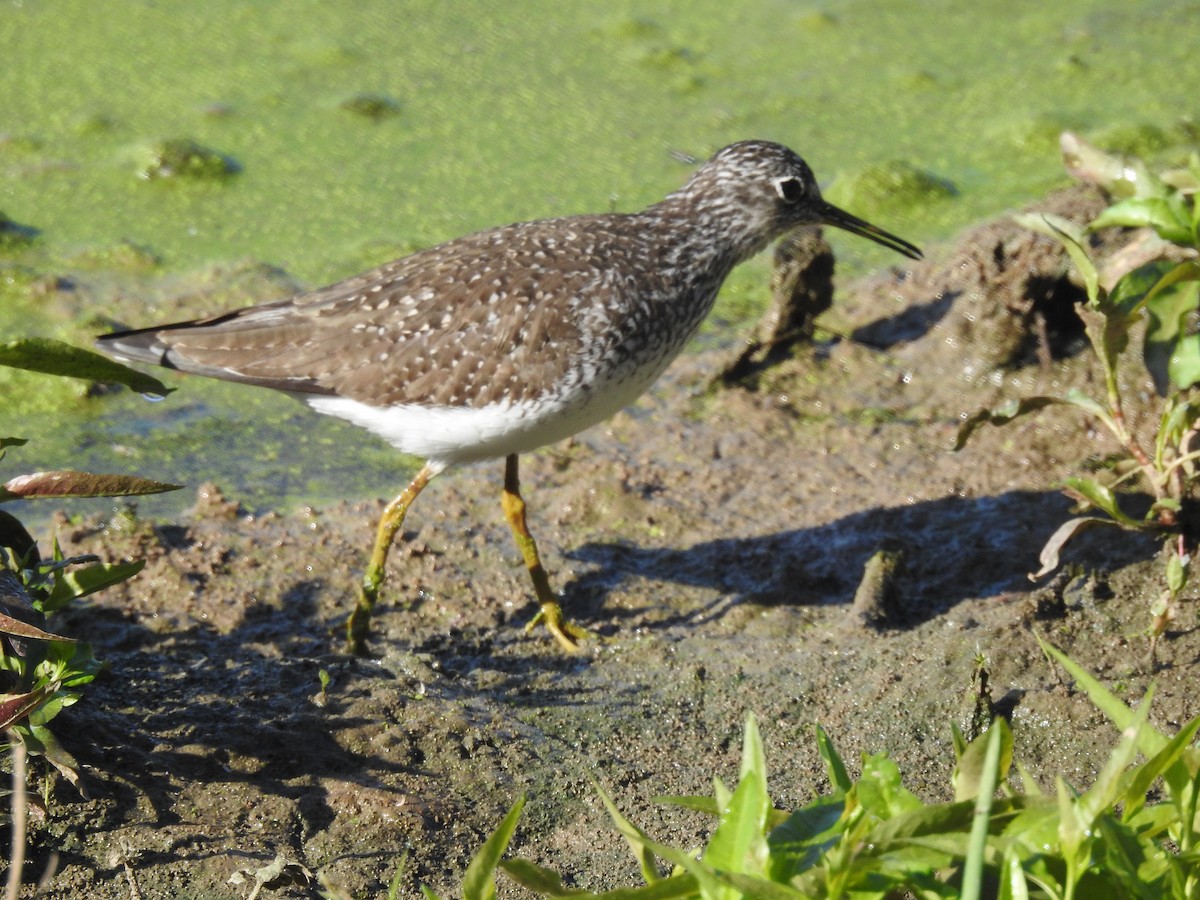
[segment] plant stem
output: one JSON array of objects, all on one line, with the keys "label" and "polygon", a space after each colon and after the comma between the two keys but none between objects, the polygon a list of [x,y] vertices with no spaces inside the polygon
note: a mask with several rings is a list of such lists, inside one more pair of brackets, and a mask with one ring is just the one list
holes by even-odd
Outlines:
[{"label": "plant stem", "polygon": [[25,746],[11,729],[7,733],[13,762],[12,783],[12,818],[10,859],[6,895],[6,900],[18,900],[20,892],[25,856],[27,823],[26,770],[27,755]]}]

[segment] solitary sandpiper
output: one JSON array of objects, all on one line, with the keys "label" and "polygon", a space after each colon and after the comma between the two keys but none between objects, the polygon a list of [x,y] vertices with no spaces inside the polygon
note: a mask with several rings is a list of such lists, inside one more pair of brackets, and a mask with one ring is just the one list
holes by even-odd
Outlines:
[{"label": "solitary sandpiper", "polygon": [[391,545],[411,503],[432,478],[453,464],[506,457],[502,506],[532,578],[540,610],[529,625],[543,622],[562,646],[574,650],[586,633],[564,617],[541,563],[519,490],[518,455],[568,437],[611,416],[641,395],[683,349],[713,305],[721,284],[733,268],[797,225],[831,224],[918,259],[919,248],[824,201],[809,166],[786,146],[762,141],[744,141],[725,147],[699,168],[683,187],[640,213],[587,215],[514,224],[451,240],[313,292],[208,318],[106,335],[97,344],[114,357],[285,391],[305,400],[313,409],[361,425],[425,464],[402,492],[386,506],[347,632],[352,651],[362,653]]}]

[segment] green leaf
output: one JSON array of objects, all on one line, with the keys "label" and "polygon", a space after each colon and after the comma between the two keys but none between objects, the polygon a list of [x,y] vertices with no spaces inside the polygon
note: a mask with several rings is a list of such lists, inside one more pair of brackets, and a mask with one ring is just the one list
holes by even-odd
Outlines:
[{"label": "green leaf", "polygon": [[[673,847],[656,842],[618,813],[605,793],[600,791],[602,799],[606,804],[619,830],[630,844],[635,847],[636,856],[640,847],[645,859],[651,860],[650,866],[653,868],[652,858],[656,855],[689,873],[696,881],[696,893],[708,898],[723,896],[726,890],[710,867],[697,860],[693,855]],[[653,886],[660,883],[656,876]],[[643,867],[643,874],[647,870]]]},{"label": "green leaf", "polygon": [[1102,866],[1106,881],[1110,883],[1114,880],[1124,888],[1125,896],[1145,900],[1160,900],[1164,895],[1162,885],[1147,884],[1143,873],[1150,856],[1162,856],[1162,850],[1150,841],[1143,842],[1134,831],[1107,815],[1103,815],[1097,822],[1096,826],[1098,850],[1102,853]]},{"label": "green leaf", "polygon": [[1081,849],[1087,836],[1086,826],[1081,822],[1077,814],[1075,801],[1076,795],[1061,775],[1056,775],[1055,783],[1059,814],[1057,831],[1063,854],[1066,858],[1083,856]]},{"label": "green leaf", "polygon": [[28,720],[31,727],[40,727],[48,724],[63,710],[75,704],[80,697],[79,693],[57,690],[47,697],[46,702],[30,712]]},{"label": "green leaf", "polygon": [[649,883],[654,883],[660,879],[653,853],[650,848],[650,840],[644,832],[626,818],[616,806],[612,799],[599,783],[593,780],[593,785],[618,830],[625,839],[639,865],[644,879]]},{"label": "green leaf", "polygon": [[1138,746],[1142,741],[1140,733],[1149,729],[1147,721],[1155,688],[1153,682],[1140,701],[1129,722],[1122,730],[1120,742],[1110,754],[1104,766],[1089,790],[1080,797],[1076,805],[1082,823],[1087,830],[1092,831],[1099,820],[1116,802],[1120,794],[1124,776],[1138,752]]},{"label": "green leaf", "polygon": [[956,761],[960,760],[967,747],[967,742],[957,722],[951,721],[950,725],[952,741],[952,745],[954,750]]},{"label": "green leaf", "polygon": [[1010,846],[1014,845],[1024,850],[1023,855],[1027,863],[1031,856],[1057,852],[1058,835],[1057,831],[1059,814],[1057,800],[1043,795],[1038,795],[1035,799],[1023,798],[1024,807],[1006,823],[1001,832],[1001,836]]},{"label": "green leaf", "polygon": [[1182,246],[1195,246],[1195,237],[1191,230],[1190,215],[1180,201],[1181,196],[1177,191],[1166,197],[1136,197],[1123,200],[1106,208],[1088,225],[1090,231],[1106,227],[1150,227],[1162,238]]},{"label": "green leaf", "polygon": [[1064,479],[1064,485],[1072,492],[1109,516],[1116,522],[1127,528],[1139,530],[1145,528],[1144,523],[1129,516],[1120,509],[1115,492],[1110,488],[1092,479],[1071,476]]},{"label": "green leaf", "polygon": [[1192,270],[1196,268],[1195,260],[1180,262],[1160,258],[1140,266],[1124,274],[1113,287],[1111,296],[1114,306],[1129,315],[1136,313],[1144,306],[1152,303],[1160,293],[1178,283],[1195,280]]},{"label": "green leaf", "polygon": [[96,474],[65,470],[50,472],[41,472],[17,477],[0,486],[0,503],[17,499],[58,498],[83,498],[135,496],[160,493],[180,489],[181,485],[160,482],[136,476],[113,474]]},{"label": "green leaf", "polygon": [[1015,221],[1022,226],[1057,240],[1062,244],[1084,281],[1086,292],[1091,306],[1097,308],[1106,301],[1099,286],[1099,275],[1088,253],[1084,231],[1080,226],[1062,217],[1047,213],[1029,213],[1015,216]]},{"label": "green leaf", "polygon": [[405,874],[407,867],[409,853],[406,851],[401,854],[394,874],[390,883],[387,895],[387,900],[397,900],[403,878]]},{"label": "green leaf", "polygon": [[[974,800],[985,784],[993,784],[1006,778],[1012,762],[1013,741],[1011,731],[1003,718],[997,718],[988,730],[969,744],[956,765],[951,777],[955,792],[955,801]],[[1000,753],[997,763],[999,771],[994,773],[985,767],[990,764],[989,755],[993,730],[1000,742]]]},{"label": "green leaf", "polygon": [[808,870],[817,864],[826,851],[837,843],[844,831],[845,800],[841,797],[821,796],[807,806],[793,813],[768,835],[769,857],[769,877],[776,882],[790,881],[795,874]]},{"label": "green leaf", "polygon": [[[1035,633],[1035,637],[1043,651],[1050,659],[1063,667],[1084,691],[1094,705],[1107,715],[1116,726],[1123,731],[1131,727],[1137,719],[1134,711],[1102,685],[1098,680],[1062,652]],[[1144,755],[1152,756],[1162,751],[1169,743],[1168,738],[1149,727],[1137,731],[1137,747]]]},{"label": "green leaf", "polygon": [[1063,399],[1049,396],[1033,396],[1012,400],[994,409],[981,409],[967,418],[960,424],[953,450],[958,451],[964,446],[973,432],[983,424],[1002,426],[1022,416],[1033,413],[1052,405],[1067,402]]},{"label": "green leaf", "polygon": [[1160,460],[1164,458],[1168,446],[1176,446],[1200,416],[1200,396],[1183,398],[1172,394],[1166,400],[1156,437],[1155,458]]},{"label": "green leaf", "polygon": [[761,778],[752,771],[741,779],[719,824],[708,844],[702,858],[706,865],[718,871],[758,873],[764,869],[767,855],[764,835],[765,815],[762,801],[765,795]]},{"label": "green leaf", "polygon": [[1071,388],[1063,396],[1060,402],[1073,406],[1088,414],[1101,419],[1115,434],[1116,428],[1107,408],[1100,403],[1078,389]]},{"label": "green leaf", "polygon": [[1187,582],[1187,559],[1181,556],[1176,552],[1172,552],[1169,556],[1167,563],[1166,570],[1168,588],[1172,596],[1177,596]]},{"label": "green leaf", "polygon": [[55,642],[49,645],[47,652],[47,664],[59,663],[59,673],[55,676],[63,688],[76,688],[88,683],[104,668],[104,664],[94,657],[91,644],[87,642]]},{"label": "green leaf", "polygon": [[729,896],[737,898],[754,898],[754,900],[811,900],[810,896],[788,885],[774,883],[762,878],[740,872],[717,872],[715,877],[735,890]]},{"label": "green leaf", "polygon": [[[1184,335],[1176,344],[1168,364],[1167,372],[1170,383],[1181,389],[1186,390],[1200,383],[1200,335]],[[1193,287],[1189,292],[1200,296],[1199,292]]]},{"label": "green leaf", "polygon": [[1130,318],[1140,310],[1163,277],[1176,265],[1168,260],[1157,260],[1126,272],[1111,289],[1110,298],[1114,310]]},{"label": "green leaf", "polygon": [[1191,333],[1187,323],[1200,305],[1200,294],[1196,282],[1200,277],[1200,265],[1193,261],[1177,264],[1162,261],[1139,268],[1121,279],[1117,288],[1132,282],[1136,287],[1125,291],[1131,300],[1146,307],[1149,319],[1144,338],[1143,360],[1155,383],[1159,396],[1166,396],[1172,383],[1184,390],[1200,380],[1200,336]]},{"label": "green leaf", "polygon": [[715,806],[720,811],[727,808],[732,798],[732,792],[727,788],[719,777],[714,777],[713,781]]},{"label": "green leaf", "polygon": [[1001,882],[998,900],[1029,900],[1029,891],[1028,886],[1019,856],[1015,853],[1015,847],[1010,846],[1005,852],[1001,866]]},{"label": "green leaf", "polygon": [[826,766],[827,775],[836,793],[843,794],[849,791],[853,783],[839,754],[825,731],[820,724],[816,724],[815,729],[818,748],[819,753]]},{"label": "green leaf", "polygon": [[873,854],[889,853],[895,845],[908,842],[915,838],[966,831],[973,820],[975,805],[973,800],[924,806],[875,824],[864,838],[869,845]]},{"label": "green leaf", "polygon": [[1037,782],[1021,761],[1015,761],[1015,766],[1021,781],[1021,790],[1027,798],[1034,797],[1042,797],[1042,792]]},{"label": "green leaf", "polygon": [[[1175,264],[1164,271],[1147,292],[1142,302],[1146,304],[1152,304],[1160,293],[1180,283],[1200,281],[1200,262],[1190,259]],[[1152,263],[1147,267],[1156,272],[1161,271],[1160,267]]]},{"label": "green leaf", "polygon": [[472,859],[465,873],[462,888],[464,900],[493,900],[496,893],[494,874],[500,860],[508,846],[519,820],[527,798],[522,794],[496,829]]},{"label": "green leaf", "polygon": [[871,754],[864,758],[862,775],[857,784],[858,794],[864,808],[882,820],[920,808],[923,804],[917,797],[903,787],[898,766],[887,754]]},{"label": "green leaf", "polygon": [[144,559],[138,561],[119,563],[101,563],[81,569],[60,570],[56,573],[54,587],[49,596],[42,602],[41,607],[44,612],[56,612],[72,601],[125,581],[139,573],[147,563]]},{"label": "green leaf", "polygon": [[109,359],[103,355],[55,340],[40,338],[27,338],[0,344],[0,365],[48,374],[86,379],[91,381],[123,384],[138,392],[164,397],[173,391],[157,379]]},{"label": "green leaf", "polygon": [[1131,822],[1141,811],[1145,805],[1148,793],[1155,780],[1162,776],[1182,759],[1186,751],[1200,728],[1200,716],[1191,720],[1156,754],[1145,763],[1135,769],[1125,788],[1121,799],[1124,805],[1122,817],[1123,822]]},{"label": "green leaf", "polygon": [[561,897],[585,895],[585,892],[568,888],[563,885],[559,874],[549,869],[521,859],[501,860],[497,866],[516,882],[540,895],[555,897]]},{"label": "green leaf", "polygon": [[55,735],[43,725],[29,727],[29,734],[41,745],[40,754],[50,763],[76,788],[80,790],[79,765],[75,758],[62,746]]},{"label": "green leaf", "polygon": [[620,889],[596,894],[562,886],[560,876],[552,871],[523,860],[503,860],[498,866],[513,880],[536,893],[553,897],[577,897],[589,900],[679,900],[697,897],[698,886],[694,875],[682,874],[659,880],[652,884],[636,888]]},{"label": "green leaf", "polygon": [[765,816],[770,807],[767,780],[767,767],[764,749],[756,718],[753,713],[747,713],[744,726],[742,752],[739,779],[743,779],[750,775],[757,776],[760,784],[763,809],[762,815]]},{"label": "green leaf", "polygon": [[727,872],[745,872],[757,875],[765,869],[767,853],[764,835],[768,813],[772,806],[767,792],[765,756],[755,717],[748,713],[744,729],[742,761],[739,783],[721,817],[720,822],[704,852],[703,861],[714,869]]}]

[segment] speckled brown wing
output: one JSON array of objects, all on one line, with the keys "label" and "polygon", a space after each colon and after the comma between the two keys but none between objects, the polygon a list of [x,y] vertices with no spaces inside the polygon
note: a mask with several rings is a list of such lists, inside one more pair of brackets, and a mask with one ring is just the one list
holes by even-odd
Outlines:
[{"label": "speckled brown wing", "polygon": [[[574,310],[597,282],[598,270],[620,264],[624,253],[613,253],[613,231],[608,215],[526,223],[468,236],[419,252],[318,291],[200,321],[155,330],[156,339],[168,348],[169,362],[179,369],[296,392],[335,394],[373,405],[408,404],[480,406],[503,399],[530,399],[561,378],[581,338]],[[608,251],[606,260],[597,260],[590,250],[601,237]]]}]

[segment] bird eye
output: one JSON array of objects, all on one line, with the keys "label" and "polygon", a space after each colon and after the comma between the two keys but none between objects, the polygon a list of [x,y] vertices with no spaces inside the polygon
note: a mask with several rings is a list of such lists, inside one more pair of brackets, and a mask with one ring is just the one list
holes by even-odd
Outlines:
[{"label": "bird eye", "polygon": [[783,201],[787,203],[792,204],[799,202],[804,195],[804,186],[802,182],[799,178],[789,176],[778,179],[774,181],[774,186],[778,194]]}]

